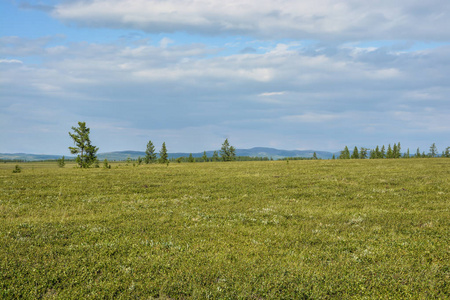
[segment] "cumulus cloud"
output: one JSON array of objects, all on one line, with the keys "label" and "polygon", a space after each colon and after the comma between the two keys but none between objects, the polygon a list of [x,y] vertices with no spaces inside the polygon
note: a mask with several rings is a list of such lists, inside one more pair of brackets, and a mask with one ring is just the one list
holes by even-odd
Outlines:
[{"label": "cumulus cloud", "polygon": [[[0,119],[18,124],[14,130],[28,132],[31,140],[46,134],[44,129],[55,130],[72,126],[81,119],[92,123],[103,151],[113,150],[142,149],[140,143],[153,136],[172,145],[174,151],[197,151],[214,148],[211,144],[219,143],[224,136],[230,136],[238,147],[278,145],[289,148],[311,147],[312,142],[317,148],[348,143],[369,146],[373,143],[393,143],[400,136],[429,137],[423,128],[447,137],[450,131],[445,119],[450,114],[448,80],[449,76],[450,48],[445,46],[424,51],[396,52],[389,48],[358,51],[350,47],[304,47],[280,43],[267,48],[261,53],[220,54],[218,48],[200,44],[179,45],[164,38],[158,45],[111,43],[74,43],[56,46],[54,40],[7,38],[0,39],[0,69],[8,74],[0,80],[2,95]],[[42,62],[27,61],[38,54]],[[318,141],[326,133],[334,138]],[[1,134],[6,138],[15,134],[9,131]],[[429,111],[430,107],[440,106],[439,111]],[[33,132],[35,124],[39,124],[39,132]],[[9,53],[17,53],[16,58],[10,58]]]},{"label": "cumulus cloud", "polygon": [[153,32],[184,32],[214,35],[221,34],[234,34],[255,36],[269,39],[290,38],[296,39],[347,40],[377,40],[381,39],[424,40],[448,40],[450,36],[450,3],[446,0],[432,0],[428,1],[410,0],[388,1],[390,0],[372,1],[346,0],[337,2],[333,0],[308,0],[304,1],[290,0],[250,0],[246,1],[236,0],[223,1],[213,0],[195,0],[191,1],[175,0],[160,1],[154,0],[76,0],[65,1],[55,6],[51,13],[55,17],[63,21],[91,27],[130,28]]}]

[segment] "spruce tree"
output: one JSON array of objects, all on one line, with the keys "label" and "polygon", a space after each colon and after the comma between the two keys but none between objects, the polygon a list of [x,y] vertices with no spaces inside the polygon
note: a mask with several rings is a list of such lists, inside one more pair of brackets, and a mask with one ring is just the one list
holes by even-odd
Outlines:
[{"label": "spruce tree", "polygon": [[192,163],[196,161],[195,160],[192,154],[191,152],[188,158],[188,162]]},{"label": "spruce tree", "polygon": [[204,162],[208,162],[208,158],[205,150],[202,157],[202,158]]},{"label": "spruce tree", "polygon": [[160,155],[159,162],[163,164],[163,163],[167,163],[169,162],[168,157],[167,149],[165,143],[166,142],[163,142],[162,147],[160,151]]},{"label": "spruce tree", "polygon": [[382,159],[386,157],[385,151],[385,147],[383,144],[382,147],[380,151],[380,156],[378,157]]},{"label": "spruce tree", "polygon": [[65,158],[63,155],[62,158],[58,159],[57,162],[59,167],[63,168],[65,165]]},{"label": "spruce tree", "polygon": [[221,156],[223,161],[231,161],[235,159],[235,148],[229,144],[228,139],[226,139],[222,145],[220,152]]},{"label": "spruce tree", "polygon": [[361,147],[360,150],[360,159],[365,159],[367,158],[367,154],[368,150],[367,148]]},{"label": "spruce tree", "polygon": [[400,158],[401,156],[401,147],[400,142],[398,142],[397,149],[397,157],[395,158]]},{"label": "spruce tree", "polygon": [[350,155],[349,150],[347,146],[346,145],[343,151],[341,151],[339,158],[340,159],[350,159]]},{"label": "spruce tree", "polygon": [[377,145],[375,150],[374,157],[372,157],[372,152],[371,154],[371,158],[378,158],[376,159],[380,158],[381,154],[380,149],[379,151],[379,146]]},{"label": "spruce tree", "polygon": [[393,152],[390,144],[389,143],[388,148],[386,154],[386,158],[393,158]]},{"label": "spruce tree", "polygon": [[450,158],[450,147],[447,147],[443,155],[443,157]]},{"label": "spruce tree", "polygon": [[430,147],[430,151],[429,156],[432,157],[436,157],[438,152],[435,143],[433,143]]},{"label": "spruce tree", "polygon": [[351,158],[354,159],[359,159],[359,156],[358,149],[355,145],[355,147],[352,154]]},{"label": "spruce tree", "polygon": [[212,161],[215,162],[219,161],[219,156],[217,151],[215,151],[213,152]]},{"label": "spruce tree", "polygon": [[410,158],[410,154],[409,147],[406,152],[405,154],[404,152],[403,158]]},{"label": "spruce tree", "polygon": [[156,162],[156,157],[155,148],[151,140],[150,140],[147,145],[146,152],[145,150],[146,155],[144,159],[145,163],[147,164]]},{"label": "spruce tree", "polygon": [[397,144],[394,143],[392,151],[392,158],[397,158],[399,153],[397,148]]},{"label": "spruce tree", "polygon": [[75,147],[69,147],[71,154],[78,154],[76,161],[79,167],[84,168],[88,168],[98,160],[96,154],[99,148],[92,145],[89,137],[90,131],[85,122],[78,122],[78,127],[72,127],[73,133],[69,133],[70,137],[74,140]]},{"label": "spruce tree", "polygon": [[315,160],[319,159],[318,158],[316,152],[314,152],[313,155],[312,159],[313,158]]}]

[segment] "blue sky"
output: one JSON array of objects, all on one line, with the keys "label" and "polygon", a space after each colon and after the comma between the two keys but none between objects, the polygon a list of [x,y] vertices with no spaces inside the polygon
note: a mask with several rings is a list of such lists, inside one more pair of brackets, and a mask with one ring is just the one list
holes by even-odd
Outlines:
[{"label": "blue sky", "polygon": [[440,152],[450,145],[450,4],[447,0],[416,1],[410,0],[388,1],[280,0],[217,1],[195,0],[104,0],[36,1],[2,0],[0,7],[0,153],[24,152],[68,155],[72,143],[67,132],[81,120],[91,128],[91,140],[103,152],[126,150],[144,150],[149,139],[158,147],[165,141],[169,152],[196,152],[218,149],[226,137],[237,149],[262,146],[286,149],[342,150],[345,146],[372,147],[400,142],[403,149],[427,151],[434,142]]}]

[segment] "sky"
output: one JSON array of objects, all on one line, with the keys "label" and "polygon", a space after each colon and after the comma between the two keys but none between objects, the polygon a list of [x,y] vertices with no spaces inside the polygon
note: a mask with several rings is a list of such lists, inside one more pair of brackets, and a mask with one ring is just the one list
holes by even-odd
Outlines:
[{"label": "sky", "polygon": [[450,143],[450,0],[383,0],[371,1],[349,0],[227,0],[62,0],[0,0],[0,153],[70,154],[68,147],[74,144],[67,133],[82,120],[91,130],[91,142],[103,152],[130,150],[144,151],[149,139],[159,149],[164,141],[169,152],[199,152],[219,149],[226,137],[235,148],[269,147],[291,150],[341,151],[346,145],[371,148],[400,142],[404,151],[427,151],[433,142],[441,153]]}]

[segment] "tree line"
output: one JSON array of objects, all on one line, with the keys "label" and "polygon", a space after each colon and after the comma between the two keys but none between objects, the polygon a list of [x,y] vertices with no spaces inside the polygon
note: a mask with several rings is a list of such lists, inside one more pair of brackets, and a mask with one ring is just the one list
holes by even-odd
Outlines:
[{"label": "tree line", "polygon": [[[439,156],[435,143],[431,144],[428,154],[424,152],[420,153],[419,147],[415,154],[411,155],[408,148],[406,152],[401,155],[401,148],[400,141],[392,146],[389,144],[387,148],[383,145],[374,149],[370,149],[362,147],[359,148],[355,146],[351,155],[347,146],[340,152],[339,159],[382,159],[409,158],[414,157],[418,158]],[[78,122],[78,127],[72,127],[72,132],[68,132],[73,141],[75,146],[69,147],[71,154],[78,154],[75,160],[80,168],[99,167],[97,156],[98,147],[92,145],[89,135],[90,131],[85,122]],[[187,157],[182,157],[169,159],[165,141],[162,145],[158,156],[155,147],[151,140],[147,144],[145,152],[146,154],[144,158],[139,157],[137,160],[138,165],[144,163],[148,164],[153,163],[169,164],[171,162],[194,162],[199,161],[191,154]],[[207,162],[211,161],[216,162],[221,161],[226,162],[230,161],[269,160],[268,158],[237,157],[235,147],[231,145],[226,138],[219,152],[215,151],[211,158],[206,155],[206,151],[204,151],[200,161]],[[441,157],[450,157],[450,147],[448,147],[442,152]],[[64,156],[58,162],[59,167],[64,167],[65,163]],[[103,168],[111,168],[106,158],[103,164]],[[312,159],[318,159],[315,151]],[[286,160],[293,159],[306,159],[304,158],[285,158]],[[331,158],[335,160],[335,155]],[[128,158],[127,162],[132,161]]]},{"label": "tree line", "polygon": [[[339,159],[386,159],[409,158],[420,158],[437,157],[439,156],[437,148],[435,142],[430,146],[428,154],[423,151],[421,154],[419,147],[414,154],[411,154],[409,148],[402,155],[401,150],[401,145],[399,141],[396,145],[394,142],[393,147],[389,144],[387,148],[383,145],[380,147],[377,145],[375,149],[370,149],[362,147],[359,148],[355,146],[351,155],[347,146],[340,152]],[[442,152],[441,157],[450,158],[450,147],[448,147]],[[333,154],[333,160],[335,157]]]},{"label": "tree line", "polygon": [[[72,127],[73,132],[69,132],[70,137],[73,139],[74,145],[73,147],[69,147],[71,154],[78,154],[75,160],[80,168],[87,168],[92,166],[99,167],[99,163],[97,157],[97,152],[99,148],[93,145],[92,144],[89,136],[90,132],[90,128],[87,127],[85,122],[78,122],[78,127]],[[144,162],[147,164],[154,163],[169,164],[170,160],[169,160],[167,148],[164,141],[162,145],[158,156],[156,152],[155,147],[151,140],[147,144],[144,158],[138,158],[137,160],[138,166]],[[236,160],[236,151],[235,147],[230,145],[230,144],[227,138],[222,145],[220,152],[220,158],[218,152],[215,150],[213,156],[210,160],[206,155],[206,151],[204,151],[202,158],[204,162],[211,161],[224,161],[224,162]],[[58,160],[59,167],[64,167],[65,163],[64,157]],[[189,162],[196,162],[191,153],[187,160]],[[104,168],[111,168],[106,158],[104,161]],[[179,158],[175,161],[180,162],[184,160],[184,158]]]}]

